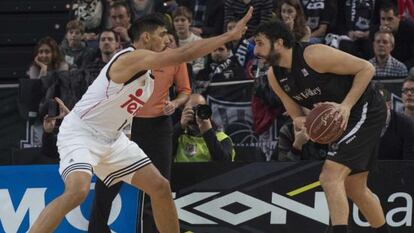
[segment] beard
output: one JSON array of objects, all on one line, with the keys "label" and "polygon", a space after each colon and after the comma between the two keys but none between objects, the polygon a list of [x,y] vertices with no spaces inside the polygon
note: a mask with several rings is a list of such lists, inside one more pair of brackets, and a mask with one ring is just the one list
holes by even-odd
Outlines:
[{"label": "beard", "polygon": [[269,64],[271,66],[279,65],[281,57],[280,53],[277,53],[274,49],[274,45],[272,44],[269,52],[267,56],[264,57],[265,60],[267,64]]}]

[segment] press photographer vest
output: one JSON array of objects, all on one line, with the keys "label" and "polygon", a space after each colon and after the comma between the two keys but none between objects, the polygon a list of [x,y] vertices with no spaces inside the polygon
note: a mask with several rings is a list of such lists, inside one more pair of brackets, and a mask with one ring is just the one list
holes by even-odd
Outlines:
[{"label": "press photographer vest", "polygon": [[[174,162],[208,162],[212,161],[212,159],[206,143],[202,136],[198,137],[199,136],[191,136],[187,134],[182,134],[178,139],[178,143],[176,155]],[[218,142],[230,137],[223,132],[219,131],[215,133],[218,140]],[[231,158],[232,156],[232,161],[234,160],[235,152],[233,148]]]}]

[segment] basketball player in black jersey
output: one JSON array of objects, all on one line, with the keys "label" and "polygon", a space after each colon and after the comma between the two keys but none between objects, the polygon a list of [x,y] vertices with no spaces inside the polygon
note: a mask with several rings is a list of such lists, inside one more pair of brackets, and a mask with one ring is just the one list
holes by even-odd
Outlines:
[{"label": "basketball player in black jersey", "polygon": [[379,233],[389,233],[380,203],[367,186],[368,173],[374,164],[381,131],[385,124],[386,114],[386,106],[378,91],[371,86],[370,82],[375,72],[374,67],[368,62],[325,45],[296,43],[289,29],[281,21],[273,21],[259,25],[255,35],[255,55],[266,60],[272,66],[268,71],[268,80],[273,90],[280,98],[290,116],[298,126],[303,128],[305,119],[302,107],[312,109],[317,103],[329,102],[335,105],[335,119],[340,121],[341,126],[345,131],[342,137],[331,145],[319,178],[327,198],[332,226],[334,233],[343,233],[347,232],[349,208],[347,197],[351,199],[359,208],[372,227]]}]

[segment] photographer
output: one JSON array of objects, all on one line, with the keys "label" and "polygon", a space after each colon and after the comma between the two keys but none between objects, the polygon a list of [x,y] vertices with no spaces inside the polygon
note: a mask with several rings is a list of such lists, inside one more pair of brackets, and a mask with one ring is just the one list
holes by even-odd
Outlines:
[{"label": "photographer", "polygon": [[178,123],[174,126],[173,141],[173,153],[175,162],[198,162],[221,161],[232,161],[234,158],[235,152],[233,148],[233,144],[229,136],[222,131],[218,130],[214,123],[210,120],[211,114],[211,110],[203,96],[198,94],[192,94],[182,113],[180,123]]}]

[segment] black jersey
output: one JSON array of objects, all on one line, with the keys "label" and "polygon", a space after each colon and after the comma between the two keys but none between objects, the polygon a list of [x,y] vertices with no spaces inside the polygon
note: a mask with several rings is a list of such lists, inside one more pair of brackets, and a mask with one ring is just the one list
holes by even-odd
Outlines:
[{"label": "black jersey", "polygon": [[[386,112],[385,102],[378,91],[370,84],[352,109],[348,121],[347,127],[343,135],[336,142],[332,143],[327,154],[327,159],[340,163],[350,168],[353,173],[370,170],[375,163],[377,148],[381,132],[385,124]],[[326,101],[341,103],[348,93],[352,86],[353,80],[352,76],[334,74],[332,73],[319,73],[309,67],[306,63],[303,56],[304,49],[309,45],[305,43],[298,43],[293,46],[292,69],[289,71],[283,67],[273,66],[273,71],[280,86],[295,102],[302,106],[312,109],[314,104]]]},{"label": "black jersey", "polygon": [[[341,75],[330,73],[319,73],[308,66],[303,55],[304,49],[311,44],[298,42],[293,46],[292,61],[292,66],[290,71],[285,68],[277,66],[272,66],[276,80],[284,91],[297,103],[301,106],[311,109],[313,108],[314,104],[327,101],[341,103],[348,93],[352,86],[353,81],[353,77],[349,75]],[[354,106],[351,112],[358,109],[362,108],[362,102],[368,95],[372,95],[374,91],[372,86],[370,83],[358,102]]]}]

